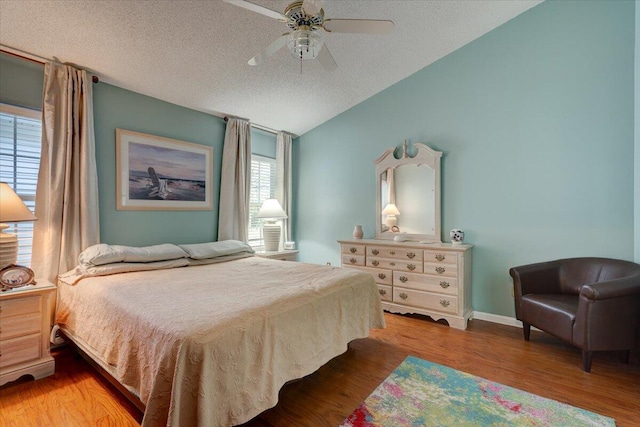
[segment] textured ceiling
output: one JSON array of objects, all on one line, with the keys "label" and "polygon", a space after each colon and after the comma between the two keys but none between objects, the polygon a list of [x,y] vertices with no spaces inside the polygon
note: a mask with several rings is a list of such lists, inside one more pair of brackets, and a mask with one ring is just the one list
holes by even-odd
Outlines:
[{"label": "textured ceiling", "polygon": [[[430,64],[534,6],[541,1],[466,0],[462,1],[364,1],[324,0],[325,18],[389,19],[396,23],[391,35],[327,34],[325,41],[338,65],[336,70],[327,73],[316,61],[305,61],[301,66],[284,48],[259,66],[248,66],[247,61],[288,30],[283,23],[218,0],[206,1],[34,1],[0,0],[0,44],[40,56],[78,65],[96,74],[104,82],[197,110],[220,115],[228,114],[248,118],[254,123],[300,135]],[[289,0],[253,0],[259,4],[282,13]]]}]

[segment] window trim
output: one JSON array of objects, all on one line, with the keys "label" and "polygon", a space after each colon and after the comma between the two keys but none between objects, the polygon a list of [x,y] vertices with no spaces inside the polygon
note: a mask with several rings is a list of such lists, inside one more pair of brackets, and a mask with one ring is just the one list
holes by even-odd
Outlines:
[{"label": "window trim", "polygon": [[[36,120],[40,123],[42,132],[42,111],[25,107],[15,105],[2,102],[0,102],[0,113],[15,116],[22,117],[27,119]],[[17,195],[26,203],[29,202],[35,204],[35,195],[27,195],[16,191]],[[20,225],[25,223],[9,222],[10,226],[8,230],[13,233],[18,234]],[[33,246],[33,227],[29,237],[30,244],[29,245],[29,259],[31,259],[31,255]],[[18,241],[18,262],[20,262],[21,250],[25,245],[21,244],[20,238]],[[30,260],[27,264],[27,266],[31,264]]]},{"label": "window trim", "polygon": [[5,103],[0,103],[0,112],[7,114],[18,115],[41,121],[42,117],[42,111]]},{"label": "window trim", "polygon": [[[259,154],[251,153],[251,163],[255,160],[258,161],[272,164],[275,169],[276,165],[276,160],[275,158]],[[249,239],[249,236],[247,236],[248,241],[246,242],[255,250],[264,250],[264,238],[261,233],[261,239],[258,241]],[[247,219],[248,225],[247,230],[249,231],[251,227],[251,218],[249,215]],[[250,183],[250,188],[252,188],[253,182],[252,180]],[[278,171],[274,171],[274,178],[275,180],[275,175]],[[275,187],[275,181],[274,184]]]}]

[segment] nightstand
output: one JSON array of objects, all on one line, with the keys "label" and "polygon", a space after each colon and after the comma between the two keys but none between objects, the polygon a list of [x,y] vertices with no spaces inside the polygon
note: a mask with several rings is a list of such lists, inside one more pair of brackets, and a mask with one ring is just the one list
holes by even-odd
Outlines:
[{"label": "nightstand", "polygon": [[17,379],[24,375],[30,375],[37,379],[52,375],[55,369],[55,363],[50,354],[49,332],[50,320],[49,298],[53,296],[56,290],[56,286],[45,280],[38,280],[38,284],[34,286],[28,286],[0,292],[0,386]]},{"label": "nightstand", "polygon": [[281,251],[255,251],[255,255],[260,257],[279,260],[288,261],[296,261],[296,256],[299,251],[297,250],[285,250]]}]

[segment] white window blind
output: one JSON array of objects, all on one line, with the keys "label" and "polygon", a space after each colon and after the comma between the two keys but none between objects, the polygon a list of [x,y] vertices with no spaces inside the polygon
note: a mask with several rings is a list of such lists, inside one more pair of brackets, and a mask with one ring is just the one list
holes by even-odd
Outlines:
[{"label": "white window blind", "polygon": [[[0,104],[0,181],[7,182],[22,199],[33,213],[35,210],[35,196],[41,152],[41,112],[4,104]],[[19,247],[17,263],[20,265],[29,266],[31,261],[31,252],[33,236],[33,222],[8,223],[9,227],[6,232],[17,233]]]},{"label": "white window blind", "polygon": [[256,247],[264,246],[264,241],[262,231],[263,220],[255,218],[264,200],[275,197],[276,171],[276,164],[275,159],[256,155],[252,155],[251,166],[251,184],[249,214],[249,225],[248,242],[251,246]]}]

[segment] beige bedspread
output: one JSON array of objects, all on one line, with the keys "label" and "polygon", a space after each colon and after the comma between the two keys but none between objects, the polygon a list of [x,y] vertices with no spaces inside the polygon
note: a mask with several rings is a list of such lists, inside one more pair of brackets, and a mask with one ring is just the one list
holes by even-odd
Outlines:
[{"label": "beige bedspread", "polygon": [[218,264],[121,274],[83,279],[73,286],[60,283],[57,322],[85,341],[102,360],[112,366],[118,380],[137,391],[146,408],[142,426],[227,426],[243,423],[276,404],[279,390],[285,382],[312,373],[329,360],[345,351],[349,341],[368,336],[369,328],[384,328],[384,321],[378,292],[370,275],[353,270],[252,257]]}]

